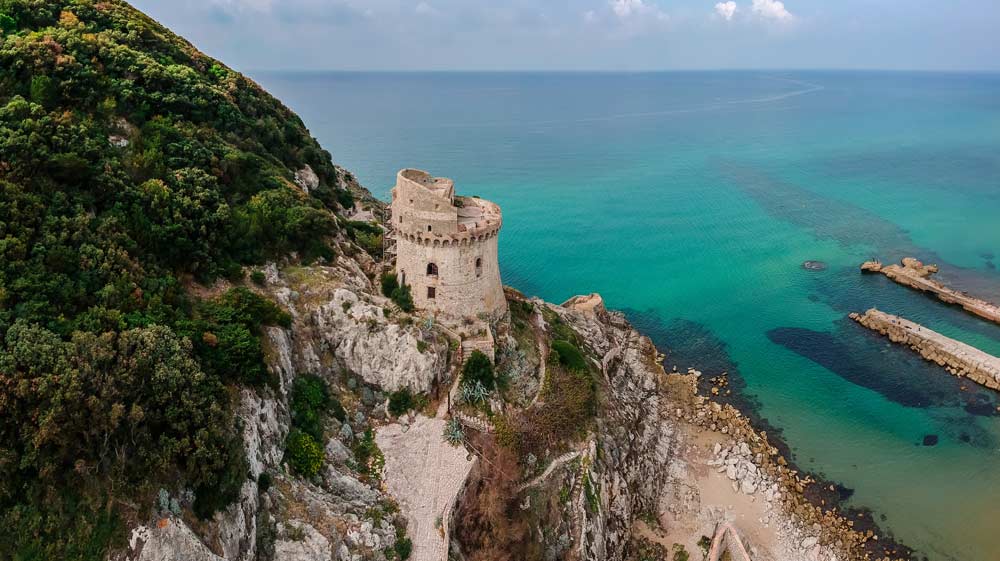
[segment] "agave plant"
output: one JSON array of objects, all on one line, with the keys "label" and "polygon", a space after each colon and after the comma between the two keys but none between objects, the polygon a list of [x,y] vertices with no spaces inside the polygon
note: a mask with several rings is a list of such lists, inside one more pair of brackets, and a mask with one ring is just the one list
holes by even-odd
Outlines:
[{"label": "agave plant", "polygon": [[464,431],[461,424],[458,420],[453,418],[446,424],[443,436],[448,443],[454,446],[459,446],[464,442],[465,438]]},{"label": "agave plant", "polygon": [[483,403],[488,399],[490,391],[479,381],[477,380],[472,382],[463,384],[461,387],[461,397],[463,402],[471,404]]}]

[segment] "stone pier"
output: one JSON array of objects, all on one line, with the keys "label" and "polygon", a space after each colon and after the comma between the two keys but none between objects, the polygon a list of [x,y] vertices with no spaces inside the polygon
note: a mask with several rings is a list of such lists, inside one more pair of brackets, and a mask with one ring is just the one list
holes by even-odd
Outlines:
[{"label": "stone pier", "polygon": [[863,314],[851,313],[849,317],[860,324],[887,337],[895,343],[905,344],[925,358],[943,367],[956,376],[965,377],[989,388],[1000,391],[1000,359],[971,346],[947,337],[911,321],[872,308]]},{"label": "stone pier", "polygon": [[918,260],[911,257],[903,258],[900,264],[884,266],[879,261],[868,261],[861,265],[862,272],[881,273],[898,283],[911,288],[936,295],[941,301],[951,304],[959,305],[968,312],[993,322],[1000,324],[1000,306],[979,299],[948,287],[930,277],[939,270],[936,265],[925,265]]}]

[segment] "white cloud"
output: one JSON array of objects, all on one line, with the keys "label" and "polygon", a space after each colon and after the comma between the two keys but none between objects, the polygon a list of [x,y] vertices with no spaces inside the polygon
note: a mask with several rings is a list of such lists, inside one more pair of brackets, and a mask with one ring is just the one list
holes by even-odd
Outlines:
[{"label": "white cloud", "polygon": [[212,0],[209,2],[224,9],[239,10],[250,10],[264,12],[270,11],[272,4],[272,0]]},{"label": "white cloud", "polygon": [[727,21],[731,21],[738,9],[736,2],[731,0],[726,2],[720,2],[715,5],[715,12]]},{"label": "white cloud", "polygon": [[778,0],[753,0],[752,11],[765,19],[770,19],[780,21],[790,21],[795,18],[785,7],[784,3]]},{"label": "white cloud", "polygon": [[583,13],[583,18],[586,23],[593,23],[597,21],[597,15],[593,10],[589,10]]},{"label": "white cloud", "polygon": [[430,5],[426,2],[422,1],[415,6],[415,13],[422,15],[432,15],[438,12]]},{"label": "white cloud", "polygon": [[668,19],[668,15],[653,4],[648,4],[641,0],[610,0],[611,7],[614,12],[620,19],[625,20],[634,17],[649,17],[664,21]]}]

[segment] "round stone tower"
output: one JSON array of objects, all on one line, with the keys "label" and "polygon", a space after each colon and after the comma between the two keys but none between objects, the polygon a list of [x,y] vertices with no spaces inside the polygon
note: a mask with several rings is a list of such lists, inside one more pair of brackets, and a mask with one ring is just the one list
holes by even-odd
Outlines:
[{"label": "round stone tower", "polygon": [[507,310],[499,273],[497,237],[502,223],[501,209],[494,203],[476,198],[455,196],[454,181],[444,178],[436,178],[421,170],[403,169],[397,175],[397,182],[392,191],[391,217],[396,245],[396,273],[401,283],[410,285],[416,308],[432,311],[455,318],[475,317],[481,314],[493,315]]}]

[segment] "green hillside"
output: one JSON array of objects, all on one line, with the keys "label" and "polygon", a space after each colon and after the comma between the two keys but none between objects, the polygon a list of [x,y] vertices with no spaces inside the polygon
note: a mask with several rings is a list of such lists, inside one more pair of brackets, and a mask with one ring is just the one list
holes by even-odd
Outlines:
[{"label": "green hillside", "polygon": [[[193,511],[204,518],[233,500],[247,475],[228,398],[237,385],[268,386],[259,339],[260,325],[288,322],[288,316],[247,289],[235,289],[210,301],[194,299],[186,288],[193,281],[206,283],[220,277],[241,280],[245,266],[294,252],[305,261],[334,257],[328,241],[337,229],[335,210],[351,203],[351,195],[338,186],[338,171],[296,115],[248,79],[203,54],[123,1],[0,0],[0,385],[0,559],[97,559],[122,538],[125,521],[152,508],[141,502],[163,487],[194,490]],[[294,184],[294,173],[308,164],[321,180],[309,195]]]}]

